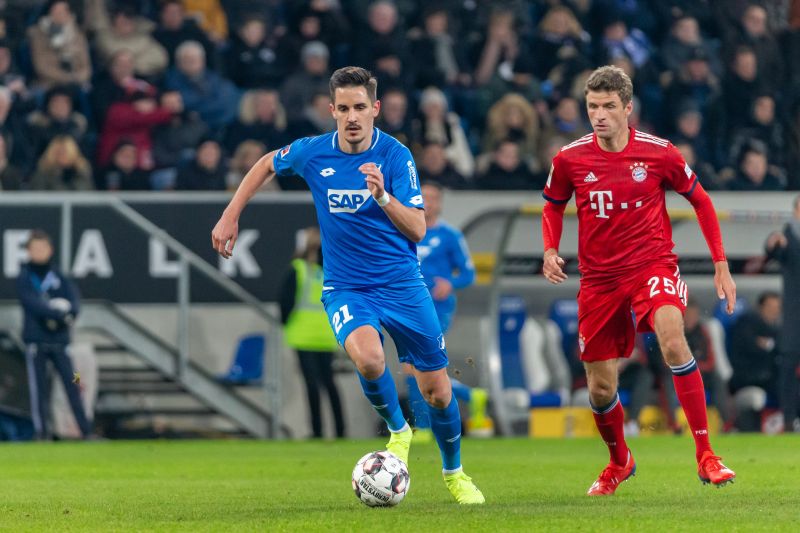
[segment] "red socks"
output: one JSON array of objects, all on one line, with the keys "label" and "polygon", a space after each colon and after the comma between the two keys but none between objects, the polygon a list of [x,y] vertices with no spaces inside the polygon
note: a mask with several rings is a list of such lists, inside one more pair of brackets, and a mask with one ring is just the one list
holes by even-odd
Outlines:
[{"label": "red socks", "polygon": [[698,462],[704,451],[712,451],[709,440],[705,392],[701,374],[693,358],[687,363],[674,367],[670,367],[673,373],[673,380],[677,397],[684,411],[696,445],[696,455]]},{"label": "red socks", "polygon": [[617,465],[622,466],[626,466],[629,453],[627,445],[624,438],[624,432],[623,428],[624,420],[624,411],[617,394],[609,405],[599,408],[592,406],[593,413],[596,425],[609,450],[611,461]]}]

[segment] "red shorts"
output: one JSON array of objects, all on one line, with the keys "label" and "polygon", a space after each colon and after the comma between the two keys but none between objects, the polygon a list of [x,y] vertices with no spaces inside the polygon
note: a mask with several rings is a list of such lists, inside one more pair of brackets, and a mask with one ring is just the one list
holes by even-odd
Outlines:
[{"label": "red shorts", "polygon": [[[645,269],[641,275],[633,277],[630,281],[616,280],[606,285],[596,285],[582,286],[578,294],[579,344],[582,361],[589,362],[606,360],[630,356],[633,350],[636,331],[643,332],[652,332],[655,310],[664,305],[672,305],[684,312],[688,293],[687,285],[681,280],[677,265],[659,264]],[[637,323],[634,328],[634,315]]]}]

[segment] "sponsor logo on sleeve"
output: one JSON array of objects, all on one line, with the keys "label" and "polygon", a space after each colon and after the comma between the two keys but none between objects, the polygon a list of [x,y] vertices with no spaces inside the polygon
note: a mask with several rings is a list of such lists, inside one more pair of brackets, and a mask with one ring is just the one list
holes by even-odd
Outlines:
[{"label": "sponsor logo on sleeve", "polygon": [[412,189],[416,190],[418,189],[417,176],[416,170],[414,164],[411,160],[408,160],[407,163],[410,185]]},{"label": "sponsor logo on sleeve", "polygon": [[280,150],[279,154],[281,158],[283,158],[289,153],[291,148],[291,143]]},{"label": "sponsor logo on sleeve", "polygon": [[687,177],[687,179],[691,179],[693,172],[688,163],[685,163],[684,170],[685,173]]},{"label": "sponsor logo on sleeve", "polygon": [[329,211],[332,213],[355,213],[368,201],[371,196],[369,189],[354,190],[332,189],[328,189],[327,194],[329,205]]}]

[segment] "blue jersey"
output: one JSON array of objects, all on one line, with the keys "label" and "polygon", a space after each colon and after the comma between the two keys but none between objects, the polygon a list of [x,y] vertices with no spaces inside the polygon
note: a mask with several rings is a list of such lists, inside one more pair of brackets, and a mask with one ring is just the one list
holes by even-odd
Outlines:
[{"label": "blue jersey", "polygon": [[[418,256],[421,263],[421,270],[429,290],[435,285],[435,277],[445,278],[450,281],[454,289],[460,289],[473,284],[475,272],[465,240],[461,231],[443,222],[439,222],[434,226],[428,228],[425,236],[418,246]],[[452,292],[446,300],[433,300],[438,313],[452,312],[455,308],[456,298]]]},{"label": "blue jersey", "polygon": [[339,149],[337,132],[314,137],[301,138],[284,147],[275,154],[274,161],[276,172],[281,175],[297,174],[303,177],[310,187],[314,201],[322,238],[323,263],[326,289],[338,289],[385,286],[394,282],[421,278],[415,243],[402,234],[394,225],[370,194],[364,174],[357,169],[364,163],[374,162],[384,174],[384,189],[405,206],[422,209],[423,205],[415,163],[409,149],[389,135],[375,128],[369,150],[356,154],[349,154]]}]

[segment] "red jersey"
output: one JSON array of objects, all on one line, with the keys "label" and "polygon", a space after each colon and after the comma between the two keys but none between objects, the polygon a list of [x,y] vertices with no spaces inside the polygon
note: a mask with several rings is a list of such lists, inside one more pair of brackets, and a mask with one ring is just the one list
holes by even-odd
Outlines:
[{"label": "red jersey", "polygon": [[688,196],[697,185],[697,177],[676,148],[667,140],[630,128],[630,139],[621,152],[608,152],[601,149],[594,134],[589,134],[563,147],[554,159],[543,195],[545,199],[556,204],[565,203],[575,194],[578,214],[579,234],[578,258],[582,281],[592,283],[605,282],[634,273],[646,264],[655,261],[677,263],[677,257],[673,252],[672,229],[665,202],[665,190],[669,188]]}]

